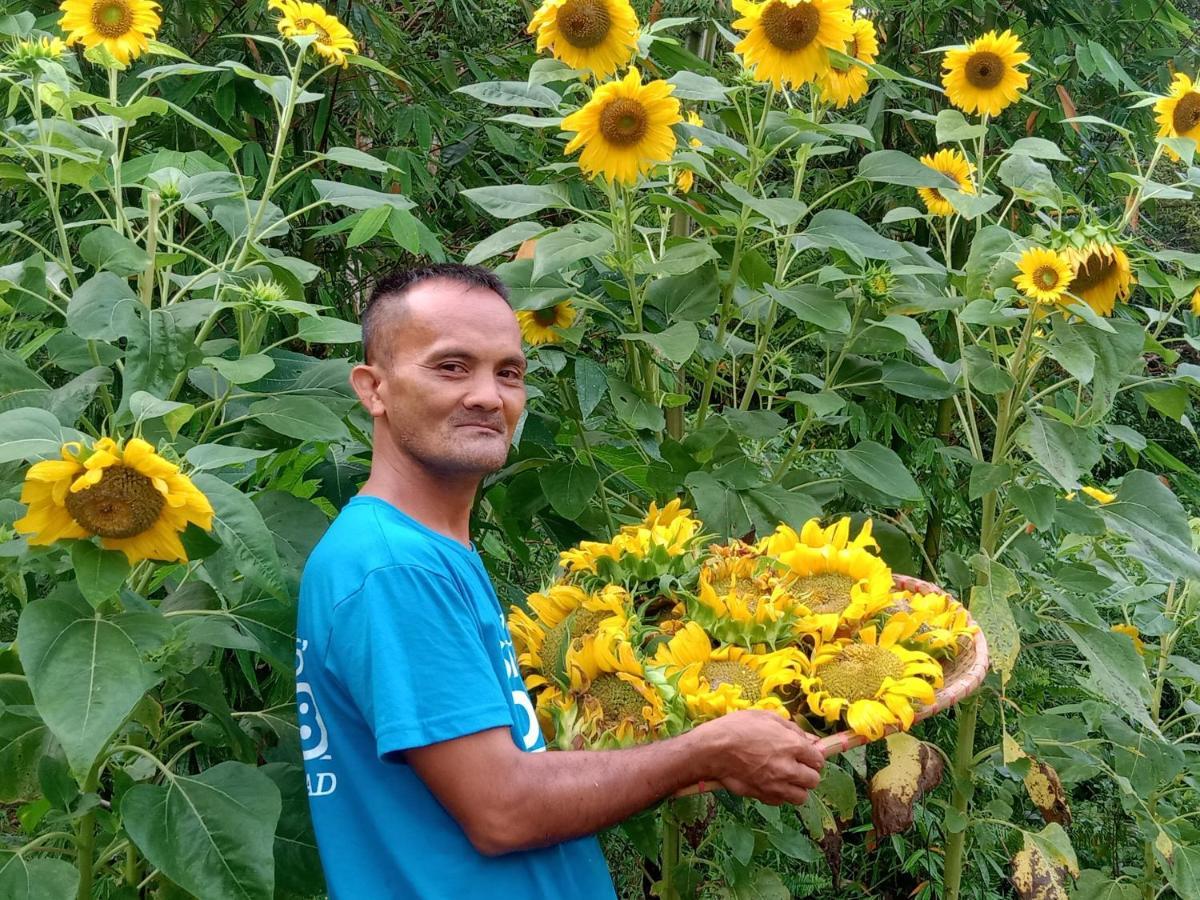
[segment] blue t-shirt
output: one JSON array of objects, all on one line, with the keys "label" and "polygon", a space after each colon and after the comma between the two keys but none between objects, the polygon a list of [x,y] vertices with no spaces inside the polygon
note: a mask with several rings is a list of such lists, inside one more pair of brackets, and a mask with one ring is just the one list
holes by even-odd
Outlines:
[{"label": "blue t-shirt", "polygon": [[596,837],[573,840],[547,848],[490,857],[482,855],[398,752],[497,727],[509,727],[515,745],[532,753],[546,748],[523,683],[497,598],[476,550],[424,526],[381,498],[359,494],[347,504],[310,555],[301,581],[297,649],[297,701],[310,808],[331,900],[390,898],[558,898],[614,900],[615,891]]}]

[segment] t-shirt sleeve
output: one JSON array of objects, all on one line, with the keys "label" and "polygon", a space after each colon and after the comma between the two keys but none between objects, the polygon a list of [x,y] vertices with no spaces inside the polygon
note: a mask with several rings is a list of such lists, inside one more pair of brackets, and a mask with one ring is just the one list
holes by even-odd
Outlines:
[{"label": "t-shirt sleeve", "polygon": [[493,665],[473,604],[450,579],[421,567],[400,565],[377,569],[368,575],[361,591],[341,603],[335,610],[328,664],[362,714],[375,739],[378,756],[445,741],[490,728],[512,725],[512,714]]}]

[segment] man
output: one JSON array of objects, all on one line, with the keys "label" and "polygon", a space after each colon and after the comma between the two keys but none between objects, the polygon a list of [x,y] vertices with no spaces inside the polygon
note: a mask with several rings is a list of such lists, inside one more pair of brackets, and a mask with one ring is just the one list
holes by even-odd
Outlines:
[{"label": "man", "polygon": [[297,691],[311,811],[331,898],[613,898],[613,886],[594,834],[700,780],[771,803],[802,803],[823,762],[812,737],[772,713],[746,710],[702,725],[687,734],[648,746],[604,752],[543,753],[545,745],[521,679],[502,611],[468,531],[471,508],[482,477],[502,467],[526,400],[521,334],[503,284],[485,268],[446,264],[416,269],[380,282],[363,317],[364,363],[351,370],[352,386],[375,422],[371,474],[313,551],[304,572],[300,596]]}]

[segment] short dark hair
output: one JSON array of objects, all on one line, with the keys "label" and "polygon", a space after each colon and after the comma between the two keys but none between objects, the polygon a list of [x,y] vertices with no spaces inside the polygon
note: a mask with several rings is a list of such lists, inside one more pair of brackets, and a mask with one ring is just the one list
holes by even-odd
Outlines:
[{"label": "short dark hair", "polygon": [[482,266],[445,262],[422,265],[393,272],[378,280],[360,317],[364,358],[366,362],[378,361],[378,350],[376,346],[388,329],[384,327],[385,323],[395,323],[403,311],[403,300],[408,291],[424,282],[434,280],[448,280],[457,282],[470,288],[483,288],[498,294],[506,303],[510,300],[508,288],[493,271]]}]

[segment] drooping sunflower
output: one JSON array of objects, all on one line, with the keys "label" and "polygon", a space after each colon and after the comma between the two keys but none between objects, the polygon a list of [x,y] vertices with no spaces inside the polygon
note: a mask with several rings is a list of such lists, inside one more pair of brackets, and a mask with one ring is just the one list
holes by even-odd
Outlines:
[{"label": "drooping sunflower", "polygon": [[1133,277],[1129,259],[1121,246],[1104,239],[1091,240],[1082,248],[1068,248],[1065,253],[1073,268],[1073,278],[1067,289],[1069,293],[1086,302],[1098,315],[1107,316],[1112,314],[1117,300],[1127,301],[1130,294]]},{"label": "drooping sunflower", "polygon": [[[942,149],[931,155],[923,155],[920,161],[925,165],[947,176],[957,184],[960,192],[967,194],[975,194],[975,189],[972,178],[976,167],[958,149]],[[916,189],[931,215],[948,216],[954,213],[954,207],[946,197],[936,188],[923,187]]]},{"label": "drooping sunflower", "polygon": [[670,96],[675,86],[663,80],[655,80],[643,85],[637,68],[632,66],[624,78],[601,85],[583,107],[563,120],[562,130],[576,133],[564,150],[568,156],[581,149],[580,167],[590,179],[601,173],[611,181],[633,186],[639,174],[648,172],[653,167],[670,161],[675,151],[676,139],[672,126],[681,121],[679,101]]},{"label": "drooping sunflower", "polygon": [[779,524],[774,532],[765,542],[765,553],[776,557],[800,545],[815,548],[829,547],[833,550],[843,550],[848,548],[879,549],[878,544],[872,536],[873,521],[866,518],[856,537],[850,538],[851,522],[850,516],[844,516],[827,527],[822,527],[818,518],[811,518],[803,524],[799,533],[786,524]]},{"label": "drooping sunflower", "polygon": [[539,696],[537,705],[539,716],[558,749],[610,748],[648,741],[660,736],[668,715],[662,693],[638,658],[632,646],[618,631],[602,630],[590,641],[574,646],[568,653],[569,684],[565,691],[553,686],[547,687]]},{"label": "drooping sunflower", "polygon": [[[820,98],[840,109],[858,101],[866,94],[868,87],[868,71],[863,65],[847,64],[831,61],[829,68],[818,76],[817,82],[820,89]],[[852,25],[853,33],[843,52],[852,59],[869,64],[876,62],[879,48],[874,26],[870,19],[854,18]]]},{"label": "drooping sunflower", "polygon": [[590,70],[597,79],[608,78],[632,58],[637,46],[639,23],[635,12],[627,0],[545,0],[534,15],[527,29],[528,33],[537,35],[537,51],[549,49],[556,58],[575,69]]},{"label": "drooping sunflower", "polygon": [[1053,249],[1041,247],[1031,247],[1022,253],[1016,264],[1020,274],[1014,278],[1015,285],[1026,297],[1039,303],[1052,304],[1061,302],[1073,275],[1072,268],[1067,258]]},{"label": "drooping sunflower", "polygon": [[518,662],[526,673],[526,687],[531,690],[556,680],[561,681],[567,672],[565,659],[568,650],[605,629],[613,629],[623,632],[629,627],[629,593],[620,585],[609,585],[600,591],[591,593],[569,584],[556,584],[544,591],[530,595],[528,601],[533,617],[515,605],[509,616],[509,629],[518,653]]},{"label": "drooping sunflower", "polygon": [[897,725],[907,731],[916,716],[911,702],[934,703],[936,688],[941,686],[943,676],[940,664],[927,653],[905,649],[899,642],[916,624],[912,619],[896,617],[888,621],[881,632],[873,625],[862,628],[855,637],[819,643],[813,653],[810,678],[805,682],[809,709],[832,725],[843,718],[851,730],[872,740],[880,739],[888,726]]},{"label": "drooping sunflower", "polygon": [[529,345],[534,346],[557,342],[562,339],[559,330],[570,327],[576,319],[576,311],[571,301],[564,301],[555,305],[536,310],[517,310],[516,315],[523,338]]},{"label": "drooping sunflower", "polygon": [[940,593],[903,592],[898,598],[898,604],[907,611],[896,613],[897,619],[911,618],[917,626],[903,641],[936,657],[953,657],[957,655],[965,637],[970,637],[979,632],[978,626],[972,623],[965,608],[952,598]]},{"label": "drooping sunflower", "polygon": [[689,598],[687,605],[692,618],[721,641],[748,646],[764,643],[774,644],[781,637],[791,631],[795,618],[793,611],[794,597],[770,570],[762,571],[758,560],[749,556],[716,557],[707,561],[701,569],[695,595]]},{"label": "drooping sunflower", "polygon": [[123,551],[131,565],[144,559],[187,562],[187,556],[178,536],[192,523],[209,530],[214,512],[208,499],[177,466],[157,454],[153,446],[137,437],[122,445],[105,436],[89,450],[76,441],[62,445],[61,460],[38,461],[27,471],[20,500],[29,506],[25,516],[13,523],[18,532],[29,535],[30,545],[48,545],[62,539],[87,539],[97,535],[105,549]]},{"label": "drooping sunflower", "polygon": [[159,4],[153,0],[64,0],[59,7],[63,14],[58,26],[66,33],[67,45],[81,43],[87,49],[102,45],[113,58],[125,66],[149,50],[149,40],[154,39],[162,23],[158,12]]},{"label": "drooping sunflower", "polygon": [[747,69],[752,69],[755,80],[772,83],[778,91],[786,85],[796,87],[814,80],[830,68],[829,49],[843,51],[854,37],[851,0],[766,0],[760,3],[749,0],[733,0],[734,10],[743,15],[731,25],[747,34],[735,47]]},{"label": "drooping sunflower", "polygon": [[782,688],[800,684],[808,669],[804,654],[792,647],[766,653],[754,653],[737,646],[714,646],[703,628],[697,622],[688,622],[668,642],[659,645],[654,660],[654,665],[663,667],[667,678],[672,681],[684,701],[693,720],[702,721],[743,709],[765,709],[790,719],[783,701],[775,692]]},{"label": "drooping sunflower", "polygon": [[326,62],[344,67],[348,65],[346,54],[357,51],[357,42],[352,33],[335,15],[328,12],[319,4],[305,0],[269,0],[268,6],[280,13],[281,17],[276,26],[282,36],[292,38],[314,35],[318,38],[311,46]]},{"label": "drooping sunflower", "polygon": [[1019,92],[1028,86],[1028,74],[1017,68],[1029,59],[1029,55],[1021,51],[1020,39],[1007,29],[998,35],[992,30],[964,47],[948,50],[944,57],[942,82],[950,102],[964,112],[994,116],[1018,100]]},{"label": "drooping sunflower", "polygon": [[[1182,73],[1175,73],[1168,95],[1158,100],[1155,105],[1156,119],[1159,125],[1158,138],[1186,137],[1200,142],[1200,92],[1190,77]],[[1178,160],[1180,156],[1168,146],[1164,149],[1172,160]]]},{"label": "drooping sunflower", "polygon": [[835,550],[832,546],[816,547],[800,544],[779,555],[778,559],[786,568],[781,580],[794,597],[794,610],[797,617],[795,629],[801,635],[819,635],[827,641],[877,614],[888,607],[892,601],[893,577],[890,568],[880,559],[861,547],[850,546]]}]

